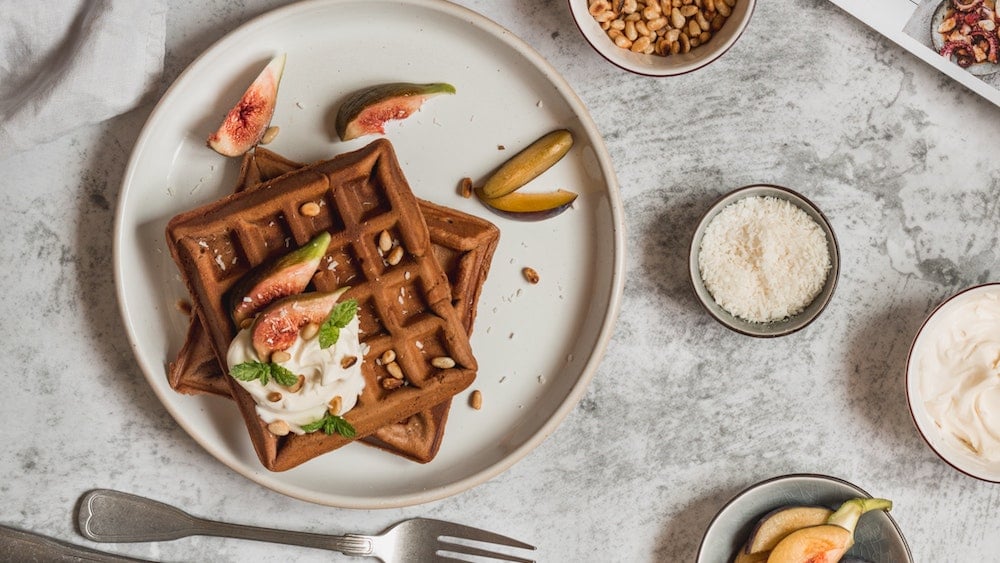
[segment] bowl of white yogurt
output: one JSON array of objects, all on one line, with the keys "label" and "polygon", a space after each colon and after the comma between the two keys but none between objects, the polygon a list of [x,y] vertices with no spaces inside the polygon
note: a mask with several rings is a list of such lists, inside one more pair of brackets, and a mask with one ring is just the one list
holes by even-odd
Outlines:
[{"label": "bowl of white yogurt", "polygon": [[968,288],[948,298],[931,312],[915,336],[906,365],[906,385],[908,405],[916,428],[931,449],[944,461],[961,472],[984,481],[1000,483],[1000,283],[989,283]]}]

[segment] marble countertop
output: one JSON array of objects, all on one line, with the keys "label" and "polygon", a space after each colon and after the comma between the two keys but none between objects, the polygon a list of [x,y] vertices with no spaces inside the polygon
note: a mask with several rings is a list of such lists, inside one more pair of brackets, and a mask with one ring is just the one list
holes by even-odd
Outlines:
[{"label": "marble countertop", "polygon": [[[201,515],[316,532],[377,531],[404,517],[424,515],[494,528],[537,545],[540,561],[692,561],[709,520],[732,496],[757,481],[782,474],[812,472],[840,477],[896,503],[892,512],[918,561],[969,561],[1000,552],[1000,487],[962,475],[938,459],[917,434],[907,410],[903,374],[909,344],[926,314],[944,298],[969,285],[998,279],[1000,110],[955,84],[824,0],[761,1],[744,36],[721,60],[692,74],[663,80],[630,75],[606,63],[583,41],[562,0],[462,1],[527,41],[558,69],[589,109],[616,165],[627,219],[627,277],[620,317],[606,356],[586,395],[553,435],[509,470],[469,491],[422,506],[372,511],[337,509],[299,501],[258,486],[219,463],[176,424],[149,387],[130,350],[116,300],[112,266],[112,222],[127,158],[153,103],[24,152],[0,157],[2,216],[7,227],[0,276],[7,293],[0,319],[1,332],[12,338],[3,405],[0,523],[95,547],[74,532],[72,513],[76,500],[89,488],[108,487],[153,496]],[[788,186],[805,194],[824,210],[838,236],[843,261],[839,285],[829,309],[807,330],[779,339],[751,339],[727,330],[703,313],[688,286],[685,249],[696,220],[716,196],[738,186],[763,182]],[[195,57],[228,31],[283,2],[271,0],[184,2],[169,4],[162,92]],[[329,553],[214,538],[191,538],[166,543],[100,546],[109,551],[157,560],[282,561],[341,560]]]}]

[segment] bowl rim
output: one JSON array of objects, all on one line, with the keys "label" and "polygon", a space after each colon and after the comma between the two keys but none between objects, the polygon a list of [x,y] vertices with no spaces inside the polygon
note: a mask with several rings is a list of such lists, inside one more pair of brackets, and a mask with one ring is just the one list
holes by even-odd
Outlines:
[{"label": "bowl rim", "polygon": [[928,313],[915,333],[910,345],[904,370],[904,384],[910,418],[921,439],[927,446],[940,460],[957,471],[972,478],[989,483],[1000,484],[1000,475],[994,478],[981,475],[966,467],[962,467],[949,456],[942,452],[941,448],[935,447],[927,433],[932,429],[925,430],[917,419],[915,401],[920,399],[919,394],[915,388],[911,393],[911,382],[916,386],[915,377],[911,377],[911,368],[915,347],[921,335],[932,319],[944,308],[960,297],[972,292],[994,287],[1000,290],[1000,282],[986,282],[972,285],[956,292],[945,298]]},{"label": "bowl rim", "polygon": [[[692,233],[688,252],[689,274],[689,285],[701,307],[714,319],[727,328],[737,333],[756,338],[775,338],[795,333],[807,327],[817,319],[832,301],[838,285],[840,269],[840,252],[838,239],[830,221],[819,207],[811,200],[797,191],[780,185],[765,183],[756,183],[739,187],[717,197],[701,216]],[[820,226],[828,236],[831,266],[827,279],[819,293],[809,305],[821,299],[817,308],[809,313],[809,317],[798,326],[792,325],[788,329],[771,332],[753,331],[731,323],[729,319],[721,316],[708,304],[699,289],[703,289],[707,293],[697,265],[700,252],[699,233],[703,233],[710,219],[716,216],[726,202],[734,203],[741,199],[740,194],[758,188],[771,189],[791,197],[795,206],[800,201],[820,218]],[[771,323],[760,323],[764,326]],[[802,311],[799,315],[806,313]]]},{"label": "bowl rim", "polygon": [[[736,494],[721,507],[717,511],[706,527],[696,553],[695,561],[700,563],[709,533],[728,509],[754,490],[777,482],[794,479],[814,479],[831,482],[845,486],[868,498],[872,498],[871,494],[857,485],[841,478],[823,474],[806,472],[804,473],[793,473],[774,476],[749,485]],[[912,563],[913,559],[912,552],[902,530],[889,511],[884,511],[885,515],[895,531],[906,553],[908,562]]]},{"label": "bowl rim", "polygon": [[[584,0],[566,0],[574,23],[582,36],[590,47],[609,63],[620,69],[637,75],[658,78],[681,76],[697,71],[716,61],[729,51],[740,39],[751,21],[756,7],[757,0],[741,0],[749,3],[746,14],[735,33],[728,42],[717,48],[702,59],[693,67],[682,66],[679,70],[665,69],[658,71],[644,67],[632,67],[624,65],[605,54],[601,47],[595,44],[585,31],[580,22],[577,13],[573,8],[573,5]],[[619,48],[612,43],[612,47]]]}]

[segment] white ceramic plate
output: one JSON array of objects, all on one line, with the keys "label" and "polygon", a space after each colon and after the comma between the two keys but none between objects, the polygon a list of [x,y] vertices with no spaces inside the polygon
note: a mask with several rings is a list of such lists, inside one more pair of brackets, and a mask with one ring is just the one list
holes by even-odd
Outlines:
[{"label": "white ceramic plate", "polygon": [[[759,519],[772,510],[789,505],[807,505],[824,506],[835,509],[843,502],[852,498],[871,498],[870,494],[853,484],[837,478],[816,474],[792,474],[777,477],[760,482],[739,493],[722,508],[710,524],[702,540],[697,557],[697,563],[713,563],[731,560],[738,549],[743,545]],[[855,544],[846,554],[872,563],[913,563],[912,554],[891,512],[877,511],[863,515],[855,531]]]},{"label": "white ceramic plate", "polygon": [[[442,1],[327,0],[299,3],[265,14],[224,37],[186,69],[156,107],[137,142],[125,175],[116,218],[115,251],[116,280],[123,317],[138,362],[161,401],[188,433],[220,461],[259,484],[300,499],[339,507],[374,508],[413,505],[458,493],[504,471],[540,443],[575,406],[595,372],[612,331],[623,286],[623,219],[616,178],[604,144],[582,103],[556,71],[531,48],[502,27],[473,12]],[[357,443],[283,473],[269,473],[259,464],[235,407],[223,398],[180,396],[168,387],[164,371],[183,341],[188,320],[175,304],[187,296],[164,242],[164,225],[174,214],[226,195],[235,183],[239,159],[223,159],[205,146],[205,139],[268,60],[281,51],[288,55],[273,123],[282,131],[269,148],[298,161],[312,161],[364,146],[373,136],[341,143],[331,128],[337,105],[351,91],[389,81],[451,82],[458,94],[435,98],[407,120],[389,123],[386,133],[417,196],[492,219],[501,229],[501,239],[480,302],[472,343],[481,367],[474,387],[484,394],[482,411],[467,407],[468,391],[455,398],[440,454],[424,466]],[[526,191],[568,188],[581,194],[572,210],[540,222],[519,222],[493,215],[474,199],[461,198],[456,187],[464,175],[479,180],[518,149],[550,130],[564,127],[573,131],[577,142],[567,157],[528,186]],[[527,265],[538,271],[541,281],[528,285],[520,271]]]}]

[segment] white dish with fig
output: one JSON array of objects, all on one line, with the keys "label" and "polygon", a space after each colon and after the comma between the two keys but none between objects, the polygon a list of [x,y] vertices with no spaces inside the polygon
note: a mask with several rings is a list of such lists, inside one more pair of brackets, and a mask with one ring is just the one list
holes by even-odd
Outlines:
[{"label": "white dish with fig", "polygon": [[[622,206],[610,157],[585,107],[568,85],[540,55],[499,25],[469,10],[445,2],[368,0],[322,0],[292,4],[254,19],[217,42],[185,70],[160,101],[140,135],[127,169],[117,210],[114,257],[117,291],[130,342],[141,368],[160,401],[192,438],[222,463],[259,484],[294,497],[326,505],[355,508],[381,508],[418,504],[462,492],[509,468],[547,437],[582,397],[611,337],[624,283],[624,235]],[[188,320],[176,305],[188,295],[165,248],[164,226],[171,216],[227,195],[235,185],[240,162],[205,147],[207,138],[269,60],[282,53],[286,56],[272,125],[281,131],[267,147],[300,162],[316,161],[365,146],[374,136],[341,141],[332,122],[338,107],[354,92],[373,85],[401,81],[420,83],[447,81],[457,93],[433,100],[406,119],[385,123],[385,135],[393,144],[407,180],[418,197],[488,219],[500,227],[501,237],[480,301],[471,343],[481,369],[470,390],[455,397],[440,451],[432,462],[422,465],[357,443],[283,473],[262,470],[235,408],[215,397],[178,395],[166,383],[166,366],[183,342]],[[540,221],[515,221],[496,215],[474,197],[462,197],[457,188],[462,177],[471,177],[478,185],[515,152],[547,132],[564,128],[574,132],[574,146],[558,163],[518,191],[537,194],[564,187],[579,195],[568,210]],[[538,283],[528,283],[521,272],[527,266],[538,272]],[[473,391],[482,398],[479,411],[468,405]],[[371,21],[379,21],[380,34],[371,35]]]}]

